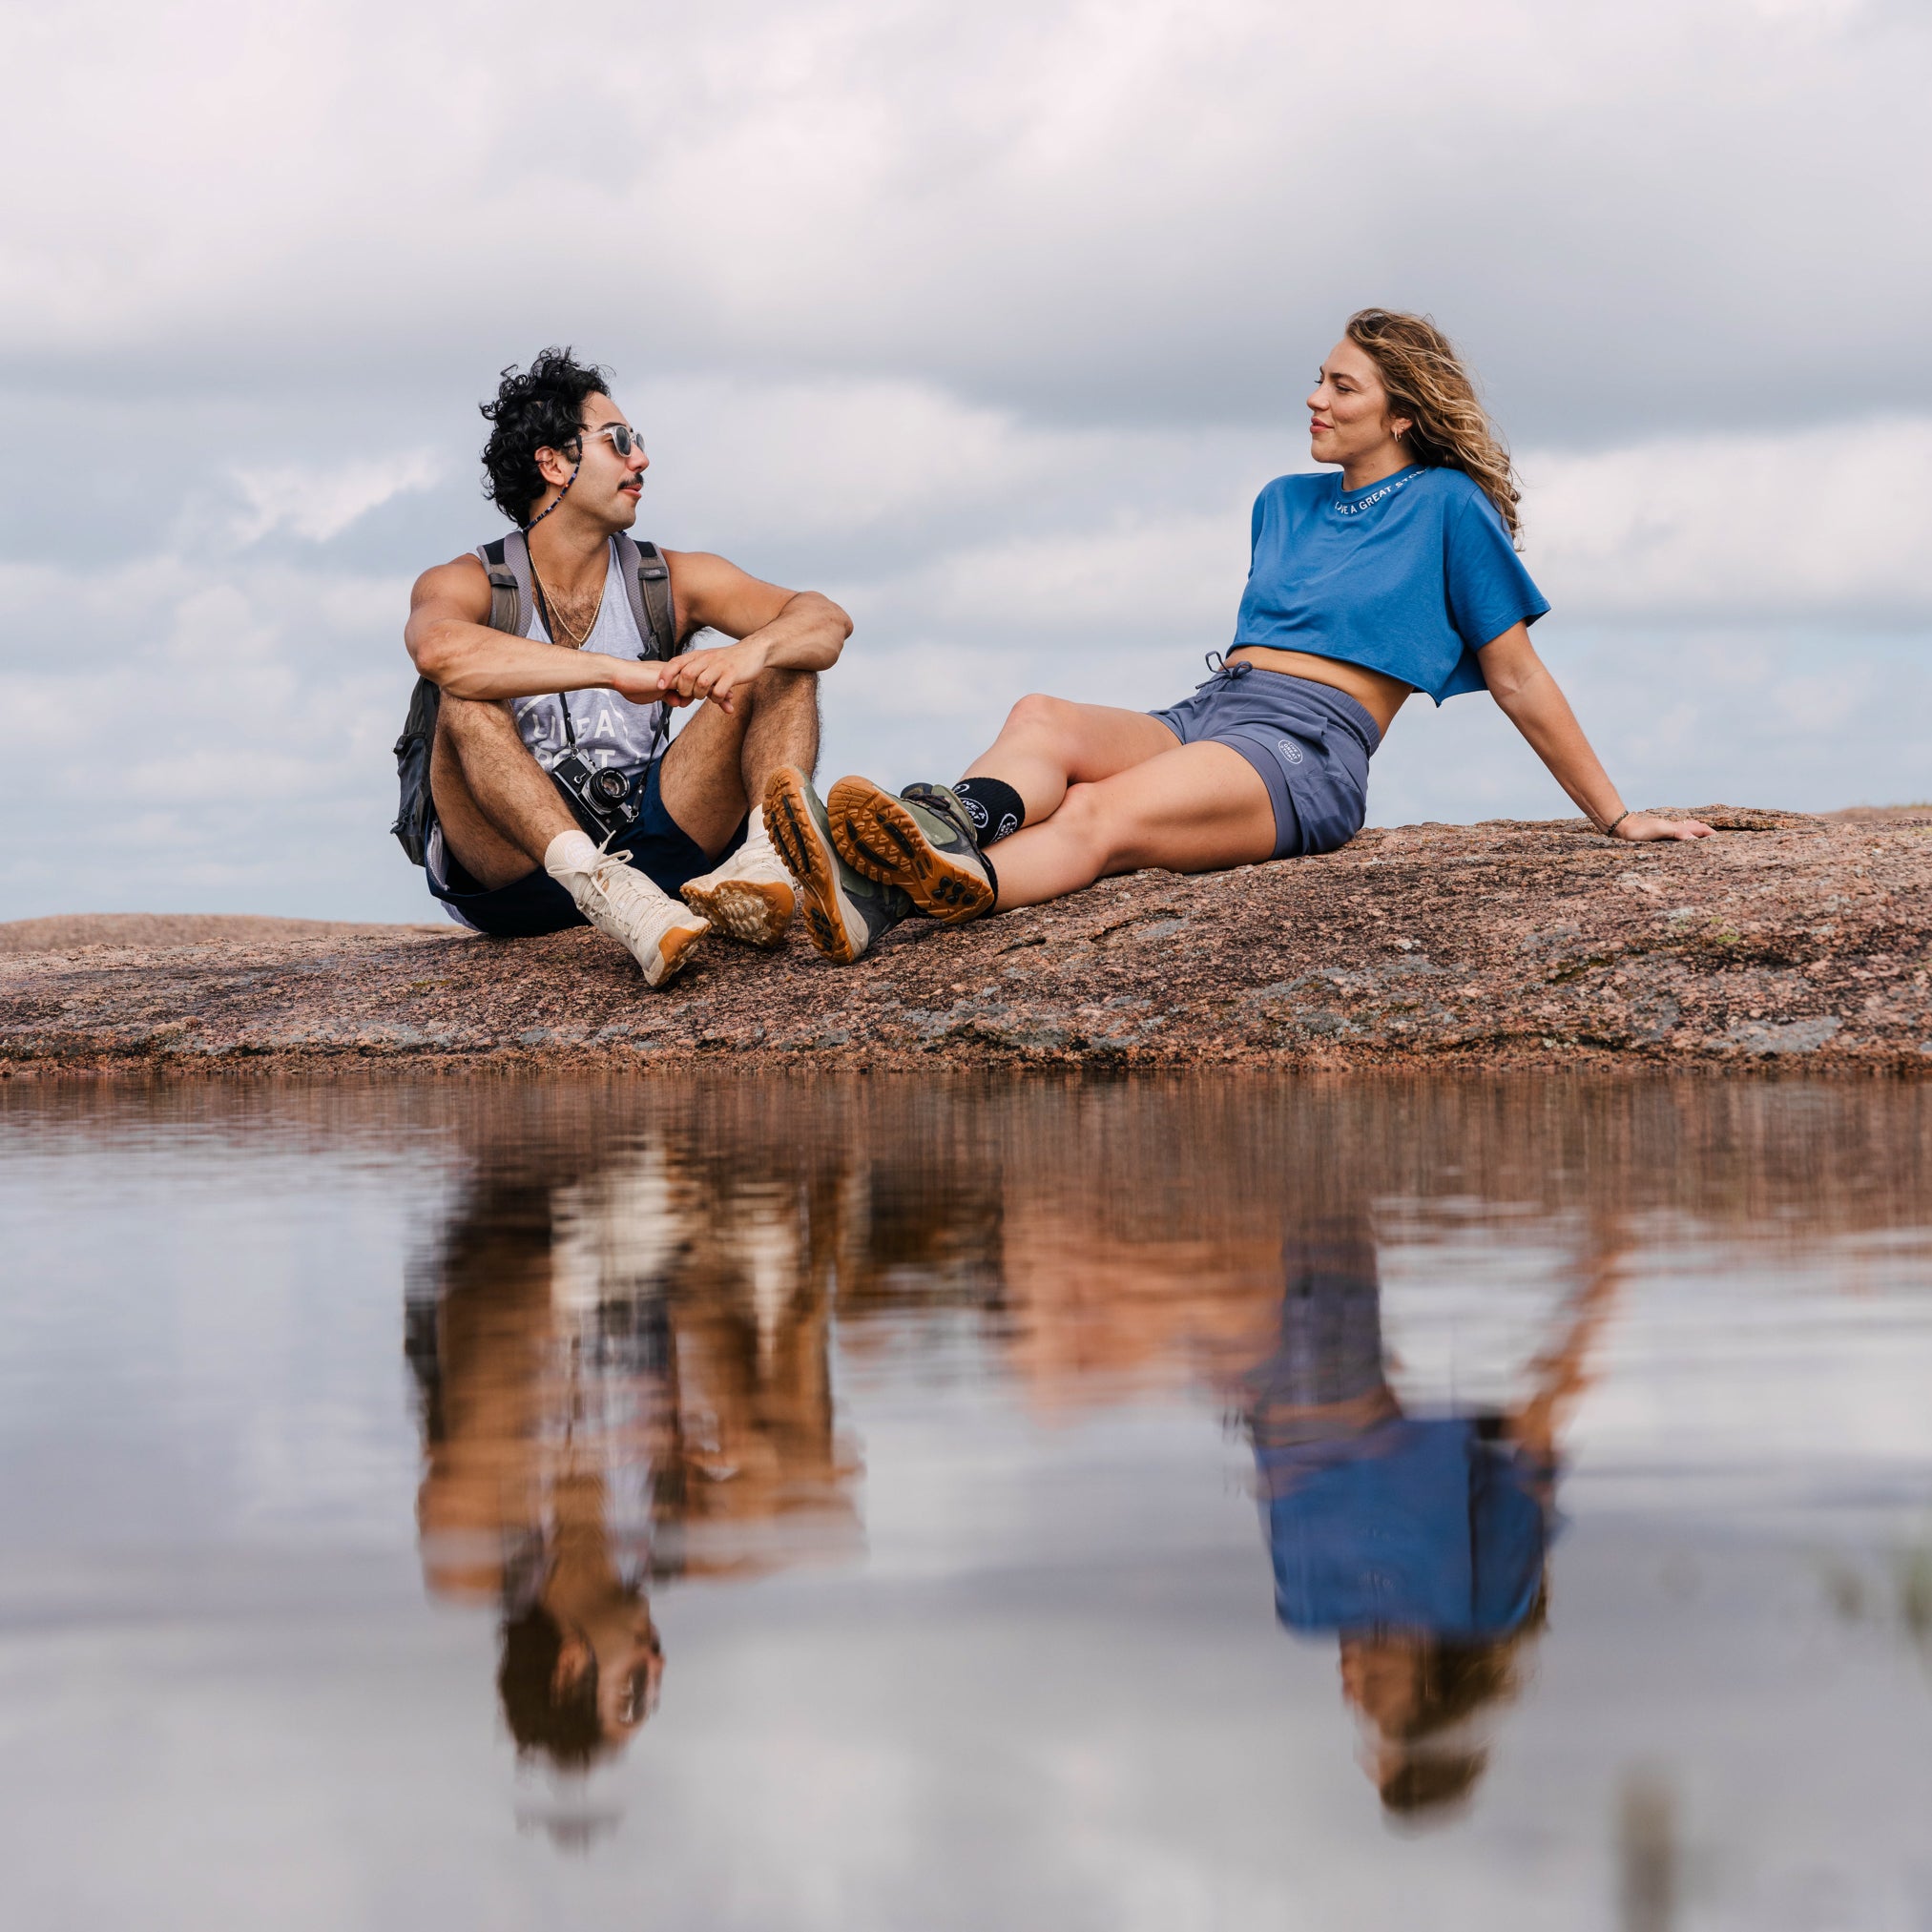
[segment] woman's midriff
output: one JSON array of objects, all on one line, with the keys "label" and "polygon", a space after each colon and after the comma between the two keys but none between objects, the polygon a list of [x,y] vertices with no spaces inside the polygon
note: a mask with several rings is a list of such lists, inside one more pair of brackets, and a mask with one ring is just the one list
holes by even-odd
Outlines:
[{"label": "woman's midriff", "polygon": [[1245,644],[1228,653],[1229,661],[1246,660],[1260,668],[1306,679],[1344,692],[1364,705],[1383,735],[1414,688],[1398,679],[1365,668],[1319,655]]}]

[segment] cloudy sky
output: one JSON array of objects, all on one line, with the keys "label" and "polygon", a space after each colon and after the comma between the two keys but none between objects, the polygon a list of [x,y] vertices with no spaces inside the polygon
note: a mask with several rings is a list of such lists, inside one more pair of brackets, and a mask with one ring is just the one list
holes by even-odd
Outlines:
[{"label": "cloudy sky", "polygon": [[[1231,632],[1256,488],[1307,461],[1300,397],[1348,311],[1368,301],[1429,309],[1478,365],[1525,476],[1528,563],[1556,607],[1538,638],[1632,800],[1825,807],[1932,794],[1932,388],[1928,173],[1919,134],[1932,22],[1911,0],[1630,0],[1614,7],[1395,0],[1360,11],[1271,0],[989,0],[972,10],[891,0],[529,7],[197,0],[164,10],[81,0],[0,26],[10,103],[0,135],[0,405],[6,426],[0,686],[11,743],[1,768],[0,918],[78,909],[244,909],[347,917],[423,917],[422,883],[392,842],[390,749],[410,681],[399,629],[413,574],[501,530],[477,488],[478,401],[500,367],[558,341],[607,364],[654,458],[640,530],[838,597],[860,628],[827,693],[827,772],[951,777],[1025,689],[1146,706],[1174,700]],[[1567,802],[1485,697],[1407,709],[1376,767],[1378,821],[1557,813]]]}]

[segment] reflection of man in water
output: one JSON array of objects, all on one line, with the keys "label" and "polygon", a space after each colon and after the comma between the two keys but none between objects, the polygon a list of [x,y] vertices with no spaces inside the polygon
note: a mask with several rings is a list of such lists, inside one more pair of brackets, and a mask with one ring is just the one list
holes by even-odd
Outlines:
[{"label": "reflection of man in water", "polygon": [[[411,1294],[409,1352],[423,1396],[426,1463],[418,1511],[426,1583],[439,1598],[496,1604],[503,1621],[498,1691],[519,1754],[541,1753],[561,1768],[581,1769],[623,1746],[654,1708],[664,1662],[646,1592],[666,1577],[746,1573],[857,1541],[847,1484],[856,1466],[835,1440],[829,1378],[827,1297],[807,1254],[801,1200],[780,1188],[746,1189],[658,1149],[614,1153],[589,1176],[509,1166],[476,1186],[449,1226],[424,1295]],[[780,1517],[790,1532],[780,1546],[770,1533]]]},{"label": "reflection of man in water", "polygon": [[1546,1550],[1552,1532],[1556,1442],[1564,1412],[1584,1387],[1584,1355],[1605,1310],[1610,1274],[1599,1268],[1583,1290],[1563,1345],[1537,1362],[1532,1399],[1509,1413],[1426,1417],[1405,1414],[1385,1376],[1375,1250],[1365,1215],[1289,1239],[1277,1347],[1247,1378],[1247,1416],[1257,1457],[1281,1623],[1295,1631],[1338,1631],[1343,1693],[1364,1722],[1365,1764],[1389,1812],[1413,1816],[1466,1797],[1487,1761],[1480,1718],[1515,1693],[1525,1644],[1544,1624]]},{"label": "reflection of man in water", "polygon": [[602,1485],[596,1479],[568,1478],[553,1486],[548,1537],[528,1550],[524,1563],[506,1568],[501,1659],[497,1681],[505,1717],[520,1752],[541,1751],[561,1767],[584,1768],[608,1750],[621,1746],[655,1707],[663,1657],[639,1572],[626,1570],[612,1545]]}]

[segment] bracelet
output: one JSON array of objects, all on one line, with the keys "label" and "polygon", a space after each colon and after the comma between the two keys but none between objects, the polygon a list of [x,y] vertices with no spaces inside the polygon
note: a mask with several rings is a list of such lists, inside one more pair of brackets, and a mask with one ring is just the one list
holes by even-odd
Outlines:
[{"label": "bracelet", "polygon": [[1622,814],[1602,828],[1603,835],[1607,837],[1613,836],[1617,827],[1632,814],[1631,808],[1627,808]]}]

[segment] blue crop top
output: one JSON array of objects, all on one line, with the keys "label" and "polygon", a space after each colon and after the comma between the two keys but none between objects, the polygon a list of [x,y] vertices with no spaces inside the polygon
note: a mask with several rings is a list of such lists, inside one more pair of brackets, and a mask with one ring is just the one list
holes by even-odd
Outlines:
[{"label": "blue crop top", "polygon": [[1427,694],[1435,700],[1485,688],[1475,653],[1520,622],[1533,622],[1550,609],[1517,555],[1496,509],[1472,478],[1453,468],[1412,467],[1361,489],[1345,493],[1337,471],[1279,476],[1261,490],[1253,512],[1251,572],[1240,604],[1234,644],[1303,652],[1380,671]]},{"label": "blue crop top", "polygon": [[1520,1627],[1534,1608],[1553,1523],[1535,1491],[1552,1473],[1504,1442],[1486,1439],[1474,1419],[1388,1420],[1357,1438],[1259,1454],[1279,1621],[1294,1631],[1409,1630],[1463,1638],[1500,1635]]}]

